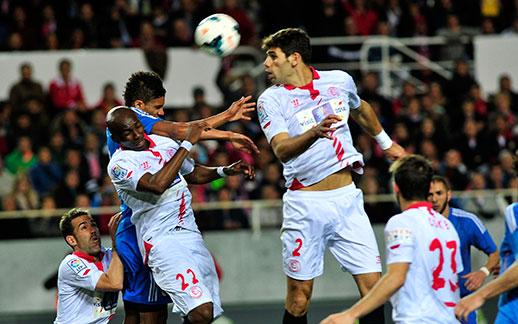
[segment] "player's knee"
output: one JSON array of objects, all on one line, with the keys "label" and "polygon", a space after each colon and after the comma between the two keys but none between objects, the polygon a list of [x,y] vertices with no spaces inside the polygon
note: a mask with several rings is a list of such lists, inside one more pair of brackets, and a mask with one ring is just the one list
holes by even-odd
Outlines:
[{"label": "player's knee", "polygon": [[213,304],[210,302],[201,305],[192,310],[188,315],[189,322],[193,324],[207,324],[212,322],[213,318]]},{"label": "player's knee", "polygon": [[289,313],[297,317],[304,315],[307,311],[309,303],[309,296],[308,296],[301,292],[301,293],[296,294],[290,298],[288,300],[287,305],[287,309]]}]

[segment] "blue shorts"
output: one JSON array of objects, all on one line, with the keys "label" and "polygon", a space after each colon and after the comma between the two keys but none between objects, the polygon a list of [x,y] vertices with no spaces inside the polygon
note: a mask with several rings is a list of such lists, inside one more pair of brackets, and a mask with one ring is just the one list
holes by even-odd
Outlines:
[{"label": "blue shorts", "polygon": [[461,322],[461,324],[477,324],[477,316],[476,311],[472,311],[468,316],[467,320],[462,319]]},{"label": "blue shorts", "polygon": [[496,318],[494,323],[497,324],[515,324],[517,323],[518,315],[518,299],[514,299],[514,300],[508,302],[504,305],[499,307],[499,310]]},{"label": "blue shorts", "polygon": [[120,222],[116,236],[116,246],[118,254],[124,266],[124,279],[123,300],[138,304],[153,305],[163,305],[171,302],[169,296],[160,289],[153,279],[151,271],[143,262],[143,258],[139,250],[137,240],[135,226],[130,222],[131,210],[127,209],[124,213]]}]

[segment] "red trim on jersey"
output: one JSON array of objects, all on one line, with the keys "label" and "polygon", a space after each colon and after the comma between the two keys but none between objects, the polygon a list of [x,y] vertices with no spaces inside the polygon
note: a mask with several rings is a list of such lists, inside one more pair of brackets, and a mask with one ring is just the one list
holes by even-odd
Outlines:
[{"label": "red trim on jersey", "polygon": [[455,307],[457,304],[453,302],[444,302],[444,305],[448,307]]},{"label": "red trim on jersey", "polygon": [[154,141],[145,133],[143,135],[144,137],[150,144],[149,148],[154,148],[156,145]]},{"label": "red trim on jersey", "polygon": [[392,250],[396,249],[400,247],[400,244],[397,244],[390,247],[391,251]]},{"label": "red trim on jersey", "polygon": [[153,245],[145,241],[143,241],[144,246],[145,250],[145,254],[144,263],[147,267],[148,264],[148,259],[150,251],[153,246]]},{"label": "red trim on jersey", "polygon": [[432,209],[433,207],[432,203],[421,201],[423,202],[417,202],[412,204],[405,209],[406,210],[418,208],[422,207],[426,207],[428,209]]},{"label": "red trim on jersey", "polygon": [[179,208],[179,215],[178,213],[179,224],[183,224],[184,220],[184,217],[186,213],[185,195],[185,192],[182,192],[181,200]]},{"label": "red trim on jersey", "polygon": [[293,85],[284,85],[284,87],[288,90],[293,90],[297,88],[304,90],[308,90],[312,99],[316,99],[320,93],[319,90],[315,89],[313,84],[313,80],[319,79],[320,77],[317,71],[311,66],[309,67],[312,72],[312,81],[307,84],[300,87],[297,87]]},{"label": "red trim on jersey", "polygon": [[301,189],[305,187],[297,178],[294,178],[291,185],[288,189],[291,190],[297,190]]},{"label": "red trim on jersey", "polygon": [[102,261],[101,261],[104,257],[104,253],[102,252],[99,253],[99,259],[100,261],[95,262],[95,257],[93,256],[80,251],[75,251],[77,252],[73,252],[72,254],[81,258],[91,263],[95,263],[94,264],[99,270],[104,271],[102,263]]},{"label": "red trim on jersey", "polygon": [[271,121],[268,121],[263,127],[263,129],[266,129],[271,123]]}]

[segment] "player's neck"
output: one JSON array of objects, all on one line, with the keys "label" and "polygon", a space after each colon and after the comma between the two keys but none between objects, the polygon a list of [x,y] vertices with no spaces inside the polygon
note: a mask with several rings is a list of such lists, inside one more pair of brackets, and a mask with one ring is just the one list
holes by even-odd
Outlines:
[{"label": "player's neck", "polygon": [[402,211],[403,211],[407,210],[410,206],[416,203],[424,202],[426,201],[420,200],[407,200],[400,196],[399,199],[399,204]]},{"label": "player's neck", "polygon": [[294,73],[287,78],[287,84],[297,87],[301,87],[305,85],[310,83],[313,79],[313,73],[309,66],[305,65],[306,64],[301,64],[294,69]]},{"label": "player's neck", "polygon": [[449,218],[450,212],[450,206],[448,205],[447,204],[443,212],[442,213],[443,216],[447,218]]}]

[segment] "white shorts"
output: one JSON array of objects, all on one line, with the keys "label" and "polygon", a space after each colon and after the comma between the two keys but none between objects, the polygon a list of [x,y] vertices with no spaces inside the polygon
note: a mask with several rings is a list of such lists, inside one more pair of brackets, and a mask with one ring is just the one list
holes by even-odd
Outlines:
[{"label": "white shorts", "polygon": [[381,272],[381,260],[376,240],[369,220],[363,208],[363,194],[353,183],[339,189],[323,191],[294,191],[288,190],[283,199],[284,204],[283,208],[284,218],[281,233],[284,272],[288,277],[299,280],[309,280],[322,275],[325,248],[329,249],[341,266],[344,271],[349,271],[352,275],[375,272]]},{"label": "white shorts", "polygon": [[173,311],[185,316],[193,309],[205,303],[212,302],[214,318],[218,317],[223,313],[219,293],[219,283],[213,259],[205,245],[200,233],[180,228],[176,228],[162,238],[152,247],[148,247],[147,262],[152,271],[155,281],[162,290],[168,293],[174,304]]}]

